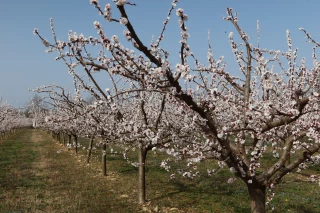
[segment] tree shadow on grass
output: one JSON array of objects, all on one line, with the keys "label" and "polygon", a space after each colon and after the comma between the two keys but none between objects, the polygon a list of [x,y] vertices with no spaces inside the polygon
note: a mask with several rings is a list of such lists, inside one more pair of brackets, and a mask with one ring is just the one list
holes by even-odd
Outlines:
[{"label": "tree shadow on grass", "polygon": [[[162,190],[160,195],[156,195],[155,197],[151,199],[152,202],[161,203],[171,205],[171,201],[175,199],[174,206],[180,208],[185,208],[187,202],[189,206],[193,206],[202,211],[211,211],[212,205],[218,204],[220,209],[223,212],[235,212],[239,213],[244,212],[250,212],[249,200],[246,188],[239,186],[241,184],[233,184],[235,185],[225,184],[221,183],[220,180],[215,180],[208,178],[200,178],[196,181],[195,179],[191,181],[184,179],[178,178],[170,182],[170,188],[166,188]],[[219,211],[217,208],[215,211]]]}]

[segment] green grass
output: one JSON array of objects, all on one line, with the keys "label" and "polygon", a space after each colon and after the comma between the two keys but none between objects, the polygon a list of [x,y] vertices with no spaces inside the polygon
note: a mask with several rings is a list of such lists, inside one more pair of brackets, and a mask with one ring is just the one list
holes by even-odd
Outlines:
[{"label": "green grass", "polygon": [[[147,158],[147,196],[153,206],[159,206],[160,209],[166,207],[177,208],[183,212],[250,212],[249,203],[249,197],[246,186],[241,180],[236,180],[232,185],[226,182],[231,175],[227,168],[222,170],[216,175],[209,177],[206,174],[206,168],[217,168],[216,161],[205,161],[198,165],[198,168],[201,172],[201,176],[191,180],[179,176],[174,180],[169,179],[170,174],[159,167],[162,159],[166,159],[168,156],[160,153],[156,155],[149,151]],[[275,198],[271,203],[275,208],[275,212],[320,212],[320,187],[317,183],[299,182],[278,185],[275,190],[276,194]],[[108,155],[108,169],[130,180],[130,185],[136,190],[137,172],[137,168],[125,163],[121,156],[112,156]],[[265,153],[263,164],[268,165],[274,164],[275,160],[271,153]],[[177,168],[186,167],[186,162],[171,163],[173,170]],[[137,152],[130,152],[128,155],[131,160],[137,160]],[[283,179],[286,181],[297,179],[297,175],[291,174]],[[314,173],[319,173],[320,165],[308,168]],[[121,149],[114,146],[111,147],[121,152]],[[83,138],[81,142],[87,144]],[[100,155],[100,149],[96,155]]]},{"label": "green grass", "polygon": [[[206,168],[216,168],[216,161],[207,161],[202,163],[197,167],[203,174],[191,180],[178,176],[170,181],[170,173],[159,167],[161,160],[167,158],[165,154],[149,152],[147,158],[147,198],[149,202],[144,208],[137,204],[137,191],[138,169],[127,163],[121,155],[107,155],[108,177],[102,177],[101,160],[101,148],[97,147],[93,154],[90,164],[86,164],[86,150],[80,149],[78,156],[74,156],[74,149],[70,151],[53,141],[46,133],[36,130],[24,130],[0,143],[0,176],[1,180],[0,191],[0,212],[20,211],[29,212],[146,212],[189,212],[199,213],[214,212],[218,213],[231,212],[250,212],[248,192],[245,185],[241,180],[237,180],[232,184],[228,184],[227,179],[232,176],[227,169],[223,169],[216,175],[210,177],[206,176]],[[272,203],[277,212],[320,212],[320,185],[309,183],[295,183],[281,184],[275,189],[276,195]],[[171,163],[173,169],[185,166],[185,162]],[[131,152],[127,154],[132,161],[137,160],[137,152]],[[88,147],[88,140],[81,138],[80,143]],[[319,165],[309,169],[315,172],[319,171]],[[267,156],[267,160],[271,161],[271,156]],[[293,174],[284,180],[290,180]],[[62,148],[63,153],[56,153]],[[113,149],[121,150],[113,145]]]}]

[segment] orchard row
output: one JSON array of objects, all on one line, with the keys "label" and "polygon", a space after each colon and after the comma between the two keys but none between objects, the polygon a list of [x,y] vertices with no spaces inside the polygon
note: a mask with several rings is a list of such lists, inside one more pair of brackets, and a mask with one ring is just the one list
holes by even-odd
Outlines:
[{"label": "orchard row", "polygon": [[[298,49],[293,47],[290,32],[286,32],[288,49],[286,51],[263,49],[251,43],[250,38],[240,27],[238,15],[231,8],[227,8],[227,16],[223,18],[233,25],[236,33],[230,33],[228,39],[238,67],[236,71],[228,71],[223,57],[215,58],[209,41],[206,61],[202,61],[193,54],[189,41],[188,16],[182,8],[176,8],[178,0],[173,1],[158,38],[147,44],[141,40],[134,26],[141,23],[132,23],[126,8],[137,6],[125,0],[114,0],[114,4],[106,4],[103,8],[97,0],[89,1],[108,23],[105,31],[102,24],[95,20],[94,25],[98,36],[88,36],[69,31],[67,40],[58,40],[52,18],[50,22],[53,38],[51,42],[42,37],[37,29],[33,31],[47,48],[47,52],[57,54],[56,60],[63,62],[73,79],[75,93],[56,85],[38,87],[33,91],[43,94],[43,103],[46,107],[34,108],[34,126],[54,132],[58,134],[63,133],[74,137],[85,136],[98,139],[105,153],[106,144],[116,144],[124,149],[124,157],[131,163],[139,167],[139,203],[145,203],[145,163],[148,151],[165,151],[172,158],[185,161],[189,169],[181,173],[184,177],[195,178],[199,175],[196,165],[209,159],[218,161],[218,168],[208,168],[208,175],[219,174],[219,168],[226,166],[230,168],[230,179],[225,181],[231,182],[236,178],[241,180],[246,184],[250,195],[252,212],[264,212],[274,195],[273,190],[288,173],[301,172],[310,165],[319,164],[320,136],[320,63],[315,52],[320,45],[306,30],[300,29],[306,36],[307,41],[313,46],[313,53],[309,63],[303,56],[298,62]],[[164,38],[169,21],[175,19],[171,14],[175,12],[181,37],[179,49],[172,53],[163,48]],[[123,25],[123,36],[114,35],[109,37],[112,23]],[[126,157],[126,152],[137,148],[140,152],[139,162],[133,162]],[[170,163],[164,159],[160,166],[169,171],[173,179],[178,173],[170,168]],[[319,174],[305,174],[309,181],[317,182]],[[181,59],[177,62],[171,61],[171,54],[179,54]],[[271,161],[263,161],[264,157],[271,154],[275,159]],[[260,36],[260,27],[258,23],[257,31]],[[75,139],[74,147],[78,147]]]}]

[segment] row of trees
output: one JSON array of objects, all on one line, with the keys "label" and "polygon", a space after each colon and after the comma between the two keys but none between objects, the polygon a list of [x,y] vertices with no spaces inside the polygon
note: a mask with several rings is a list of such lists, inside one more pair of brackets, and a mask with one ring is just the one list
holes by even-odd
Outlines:
[{"label": "row of trees", "polygon": [[[101,23],[93,22],[98,34],[97,38],[69,32],[68,39],[64,41],[57,39],[52,18],[50,22],[53,38],[50,42],[41,36],[36,28],[34,32],[48,49],[47,52],[57,52],[57,60],[64,62],[73,78],[75,90],[74,95],[59,86],[54,85],[37,88],[36,92],[45,93],[53,107],[43,118],[40,127],[72,135],[84,135],[101,138],[104,152],[107,143],[114,143],[127,149],[134,147],[140,150],[139,165],[139,203],[145,203],[145,159],[149,150],[160,149],[179,160],[187,158],[189,162],[200,163],[208,159],[216,159],[221,166],[226,165],[230,168],[231,175],[242,180],[247,186],[251,201],[251,212],[265,212],[266,207],[267,189],[271,189],[281,182],[286,174],[306,169],[309,164],[319,163],[320,137],[319,111],[320,107],[320,65],[315,51],[320,45],[303,29],[309,43],[313,44],[312,66],[308,66],[305,57],[298,63],[297,50],[293,48],[289,31],[287,31],[288,50],[284,51],[277,51],[261,48],[250,43],[249,37],[239,25],[238,15],[227,7],[227,16],[223,18],[234,26],[236,33],[229,33],[230,46],[238,65],[239,75],[231,76],[222,57],[215,59],[209,41],[207,62],[203,63],[194,55],[188,43],[189,33],[187,26],[188,17],[182,8],[176,9],[181,36],[179,52],[180,61],[173,67],[167,51],[161,47],[170,17],[179,0],[174,0],[157,40],[148,45],[140,39],[126,11],[126,7],[136,5],[124,0],[116,0],[114,7],[109,4],[102,8],[96,0],[90,2],[108,22],[121,23],[124,28],[125,45],[117,35],[109,37],[105,32]],[[271,162],[263,162],[264,155],[271,152],[275,159]],[[85,93],[92,96],[94,100],[90,102],[84,100]],[[193,177],[197,172],[183,172],[184,176]],[[309,181],[315,181],[319,176],[312,174]],[[168,162],[164,162],[160,165],[169,170]],[[104,73],[106,82],[98,83]]]},{"label": "row of trees", "polygon": [[0,139],[4,139],[7,135],[12,133],[13,132],[17,129],[29,126],[31,125],[30,122],[24,115],[20,110],[2,101],[1,97],[0,99]]},{"label": "row of trees", "polygon": [[[50,105],[45,114],[37,113],[45,110],[36,110],[34,116],[37,127],[51,131],[55,135],[62,135],[69,138],[67,146],[75,148],[75,152],[77,155],[78,145],[77,140],[78,136],[91,138],[88,148],[88,157],[87,162],[89,162],[93,145],[92,138],[97,138],[102,149],[103,155],[103,174],[106,175],[106,148],[107,144],[115,144],[123,148],[123,154],[125,159],[130,163],[139,167],[139,202],[144,203],[146,199],[145,166],[148,151],[155,150],[165,151],[169,154],[181,159],[183,157],[181,148],[183,144],[195,145],[199,140],[203,140],[197,123],[192,115],[188,115],[180,109],[174,114],[169,112],[175,110],[176,103],[173,97],[166,97],[166,95],[141,91],[128,95],[126,90],[118,93],[115,99],[109,98],[109,101],[100,100],[95,100],[90,103],[79,96],[73,96],[63,88],[55,85],[39,87],[33,91],[45,94],[43,101]],[[139,162],[135,162],[126,155],[129,150],[139,150]],[[168,170],[170,168],[163,162],[162,166]],[[74,140],[73,144],[69,141],[72,136]],[[97,95],[94,91],[93,94]]]}]

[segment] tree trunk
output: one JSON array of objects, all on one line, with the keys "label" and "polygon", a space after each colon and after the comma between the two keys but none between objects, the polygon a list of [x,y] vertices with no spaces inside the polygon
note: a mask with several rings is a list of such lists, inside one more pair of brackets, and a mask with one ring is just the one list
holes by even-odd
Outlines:
[{"label": "tree trunk", "polygon": [[251,213],[265,213],[266,192],[266,187],[258,183],[254,183],[254,182],[250,184],[247,184],[250,197],[251,201]]},{"label": "tree trunk", "polygon": [[146,171],[145,173],[146,165],[146,161],[147,151],[145,147],[141,147],[140,149],[139,158],[139,177],[138,190],[139,196],[138,194],[140,204],[144,204],[146,201]]},{"label": "tree trunk", "polygon": [[72,136],[71,134],[68,134],[68,142],[67,146],[68,150],[71,150],[71,146],[72,148],[71,144]]},{"label": "tree trunk", "polygon": [[65,135],[66,134],[62,133],[63,141],[63,146],[65,146],[66,138],[65,139]]},{"label": "tree trunk", "polygon": [[93,143],[94,139],[94,135],[92,135],[90,139],[88,150],[87,161],[88,164],[90,161],[92,150]]},{"label": "tree trunk", "polygon": [[107,176],[107,172],[106,161],[106,145],[104,142],[103,146],[102,155],[102,159],[103,165],[102,163],[103,169],[102,167],[103,172],[103,176]]},{"label": "tree trunk", "polygon": [[78,153],[78,139],[76,135],[72,135],[74,136],[75,150],[76,156]]},{"label": "tree trunk", "polygon": [[291,162],[291,155],[289,151],[287,159],[285,163],[285,166],[288,166]]}]

